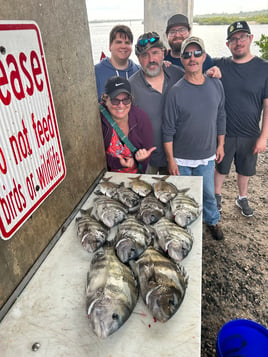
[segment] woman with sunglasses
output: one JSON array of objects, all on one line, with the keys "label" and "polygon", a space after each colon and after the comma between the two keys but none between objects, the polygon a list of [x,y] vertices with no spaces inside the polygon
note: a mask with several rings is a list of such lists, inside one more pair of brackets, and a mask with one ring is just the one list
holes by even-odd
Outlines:
[{"label": "woman with sunglasses", "polygon": [[127,79],[119,76],[109,78],[105,85],[105,92],[102,96],[102,102],[100,103],[102,128],[106,155],[107,166],[109,171],[129,173],[145,173],[151,154],[157,148],[153,147],[153,129],[149,118],[145,112],[132,104],[133,98],[131,94],[131,88]]}]

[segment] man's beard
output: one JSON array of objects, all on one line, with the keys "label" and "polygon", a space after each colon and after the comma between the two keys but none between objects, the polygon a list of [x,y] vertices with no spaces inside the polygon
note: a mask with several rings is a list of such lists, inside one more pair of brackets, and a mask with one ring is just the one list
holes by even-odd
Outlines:
[{"label": "man's beard", "polygon": [[182,42],[180,42],[174,43],[170,41],[168,42],[170,47],[174,53],[179,54],[180,54],[181,50],[181,46]]},{"label": "man's beard", "polygon": [[[158,76],[161,72],[161,66],[156,63],[155,62],[153,63],[157,65],[157,68],[156,69],[150,70],[150,69],[146,67],[144,70],[145,74],[149,77],[154,77]],[[152,63],[148,64],[149,65]]]}]

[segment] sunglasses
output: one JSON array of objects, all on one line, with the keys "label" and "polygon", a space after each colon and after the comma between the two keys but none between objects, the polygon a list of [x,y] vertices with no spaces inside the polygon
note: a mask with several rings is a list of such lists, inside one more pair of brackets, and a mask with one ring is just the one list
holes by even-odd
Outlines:
[{"label": "sunglasses", "polygon": [[127,97],[123,99],[120,99],[122,100],[116,98],[110,99],[112,105],[116,106],[120,105],[121,101],[124,105],[127,105],[131,103],[131,97]]},{"label": "sunglasses", "polygon": [[152,44],[158,41],[160,37],[157,35],[154,36],[150,38],[142,39],[138,40],[138,45],[142,46],[143,47],[147,45],[148,43]]},{"label": "sunglasses", "polygon": [[182,58],[185,59],[190,59],[193,53],[194,57],[196,57],[197,58],[202,56],[203,52],[204,51],[199,50],[195,50],[195,51],[188,52],[184,52],[182,55]]}]

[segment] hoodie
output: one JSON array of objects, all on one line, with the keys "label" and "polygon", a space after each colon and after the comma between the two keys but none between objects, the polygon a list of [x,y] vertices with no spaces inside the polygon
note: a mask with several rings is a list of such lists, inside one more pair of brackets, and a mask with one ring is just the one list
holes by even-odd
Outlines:
[{"label": "hoodie", "polygon": [[130,76],[139,70],[140,67],[136,64],[130,59],[129,58],[129,63],[127,68],[123,70],[119,70],[114,67],[111,63],[109,58],[107,57],[106,57],[97,64],[95,66],[96,86],[97,84],[98,99],[99,103],[101,100],[101,96],[105,91],[105,84],[107,80],[111,77],[116,76],[120,76],[129,79]]}]

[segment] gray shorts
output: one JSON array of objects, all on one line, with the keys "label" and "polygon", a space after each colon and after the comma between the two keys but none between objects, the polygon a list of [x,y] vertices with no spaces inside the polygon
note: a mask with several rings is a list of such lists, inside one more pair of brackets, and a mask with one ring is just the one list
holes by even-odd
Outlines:
[{"label": "gray shorts", "polygon": [[252,176],[256,174],[257,154],[253,154],[253,148],[256,142],[257,138],[239,137],[225,137],[225,141],[224,148],[225,154],[224,158],[220,164],[216,164],[216,168],[217,172],[221,174],[226,175],[230,172],[231,165],[233,160],[237,173],[244,176]]}]

